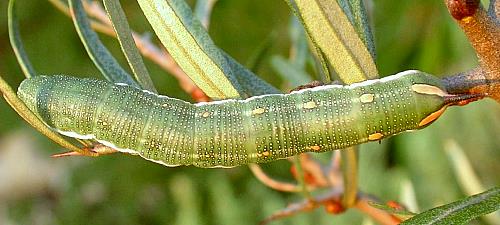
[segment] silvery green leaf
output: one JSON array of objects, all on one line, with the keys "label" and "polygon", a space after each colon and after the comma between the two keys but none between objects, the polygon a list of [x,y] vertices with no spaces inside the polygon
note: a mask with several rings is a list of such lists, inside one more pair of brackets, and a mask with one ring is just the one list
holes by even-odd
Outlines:
[{"label": "silvery green leaf", "polygon": [[89,24],[88,18],[83,8],[81,0],[69,0],[69,6],[72,12],[73,22],[82,42],[84,45],[91,59],[107,80],[117,83],[124,83],[138,87],[137,83],[135,81],[119,64],[104,45],[103,45],[98,36],[91,28]]},{"label": "silvery green leaf", "polygon": [[126,16],[120,4],[119,0],[104,0],[103,2],[106,10],[111,21],[116,34],[123,52],[136,79],[142,88],[157,93],[147,69],[138,50],[134,40],[132,36],[132,32],[127,21]]},{"label": "silvery green leaf", "polygon": [[243,92],[227,60],[215,45],[199,21],[194,17],[192,12],[188,5],[182,0],[138,0],[140,6],[162,43],[185,73],[210,97],[214,99],[235,98],[241,98]]},{"label": "silvery green leaf", "polygon": [[293,11],[295,11],[303,24],[313,45],[312,49],[316,56],[322,59],[323,70],[329,66],[333,69],[338,76],[347,84],[358,82],[368,79],[374,79],[379,75],[373,59],[370,53],[363,42],[358,35],[355,28],[351,23],[347,15],[337,1],[321,0],[288,0]]},{"label": "silvery green leaf", "polygon": [[479,194],[471,196],[455,202],[431,209],[425,212],[421,213],[402,223],[404,225],[416,224],[420,225],[441,224],[464,224],[480,216],[496,211],[500,209],[500,187],[494,187],[494,188]]},{"label": "silvery green leaf", "polygon": [[18,62],[24,74],[28,78],[34,76],[37,74],[28,57],[21,39],[21,35],[19,30],[19,26],[15,10],[15,0],[10,0],[8,8],[8,26],[10,42],[16,56]]}]

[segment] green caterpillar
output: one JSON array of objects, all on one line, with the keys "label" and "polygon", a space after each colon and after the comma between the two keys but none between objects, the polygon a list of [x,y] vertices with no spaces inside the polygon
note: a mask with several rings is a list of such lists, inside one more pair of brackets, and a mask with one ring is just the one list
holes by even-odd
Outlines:
[{"label": "green caterpillar", "polygon": [[168,166],[193,165],[200,167],[231,167],[252,163],[264,163],[296,155],[305,152],[324,152],[347,147],[370,141],[375,141],[405,131],[423,128],[439,117],[447,106],[456,104],[470,97],[450,95],[445,92],[440,79],[418,71],[408,71],[376,80],[371,80],[346,86],[328,85],[295,91],[288,94],[276,94],[257,96],[242,100],[226,100],[194,104],[142,90],[122,84],[92,79],[83,79],[67,76],[37,76],[23,81],[18,90],[18,95],[32,111],[51,127],[63,135],[81,139],[91,139],[122,152],[137,154],[148,160]]}]

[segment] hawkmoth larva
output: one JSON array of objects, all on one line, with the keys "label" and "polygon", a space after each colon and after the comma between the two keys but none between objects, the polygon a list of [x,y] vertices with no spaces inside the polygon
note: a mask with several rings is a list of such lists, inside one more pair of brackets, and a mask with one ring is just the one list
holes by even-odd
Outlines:
[{"label": "hawkmoth larva", "polygon": [[169,166],[192,165],[203,167],[231,167],[251,163],[262,163],[292,156],[304,152],[323,152],[342,148],[370,141],[375,141],[408,130],[418,129],[428,125],[442,114],[446,106],[456,104],[470,97],[450,95],[445,92],[440,79],[418,71],[408,71],[377,80],[371,80],[346,86],[329,85],[295,91],[288,94],[278,94],[258,96],[242,100],[226,100],[195,104],[137,89],[130,86],[92,79],[83,79],[67,76],[37,76],[23,81],[18,90],[19,97],[48,125],[64,135],[81,139],[91,139],[122,152],[137,154],[146,159]]}]

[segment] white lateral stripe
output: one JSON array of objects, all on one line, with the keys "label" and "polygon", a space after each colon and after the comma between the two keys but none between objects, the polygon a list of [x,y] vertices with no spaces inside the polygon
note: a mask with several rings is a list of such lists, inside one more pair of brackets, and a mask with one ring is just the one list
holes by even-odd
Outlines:
[{"label": "white lateral stripe", "polygon": [[87,140],[88,139],[95,139],[95,136],[92,134],[85,135],[79,134],[75,132],[71,131],[64,131],[55,129],[57,132],[65,136],[71,137],[79,139]]},{"label": "white lateral stripe", "polygon": [[66,131],[58,130],[56,129],[57,132],[65,136],[81,139],[90,140],[88,139],[93,139],[97,141],[99,143],[123,153],[126,153],[134,155],[138,155],[143,158],[150,161],[170,167],[173,167],[180,166],[180,164],[171,165],[159,160],[155,160],[147,158],[142,155],[135,150],[132,149],[122,148],[117,147],[116,145],[108,141],[96,139],[94,134],[90,134],[84,135],[71,131]]},{"label": "white lateral stripe", "polygon": [[[335,88],[345,88],[352,89],[369,85],[380,82],[382,83],[398,79],[404,76],[411,75],[411,74],[420,73],[420,71],[416,70],[408,70],[396,74],[379,79],[369,80],[349,85],[338,85],[336,84],[319,86],[295,91],[285,94],[271,94],[255,96],[242,100],[230,99],[208,102],[191,103],[189,102],[150,92],[151,91],[135,88],[142,91],[156,96],[160,98],[169,99],[175,100],[187,103],[195,106],[196,107],[207,105],[212,105],[223,104],[229,102],[238,102],[245,103],[257,99],[264,98],[270,96],[285,96],[289,95],[302,93],[307,91],[314,92],[324,90],[329,90]],[[123,83],[114,83],[121,86]]]}]

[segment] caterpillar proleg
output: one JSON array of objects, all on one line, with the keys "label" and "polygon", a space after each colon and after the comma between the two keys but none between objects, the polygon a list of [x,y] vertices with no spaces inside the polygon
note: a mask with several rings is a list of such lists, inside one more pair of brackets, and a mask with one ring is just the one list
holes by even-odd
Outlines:
[{"label": "caterpillar proleg", "polygon": [[406,71],[395,75],[345,86],[339,85],[328,85],[305,89],[285,94],[261,95],[242,100],[226,100],[195,104],[137,89],[131,86],[93,79],[84,79],[61,75],[33,77],[22,82],[18,90],[18,95],[34,113],[54,129],[64,135],[81,139],[91,139],[122,152],[136,154],[148,160],[168,166],[193,165],[200,167],[231,167],[252,163],[263,163],[285,158],[305,152],[324,152],[381,139],[404,131],[420,129],[430,124],[441,115],[447,106],[455,104],[464,99],[447,94],[438,78],[419,71]]}]

